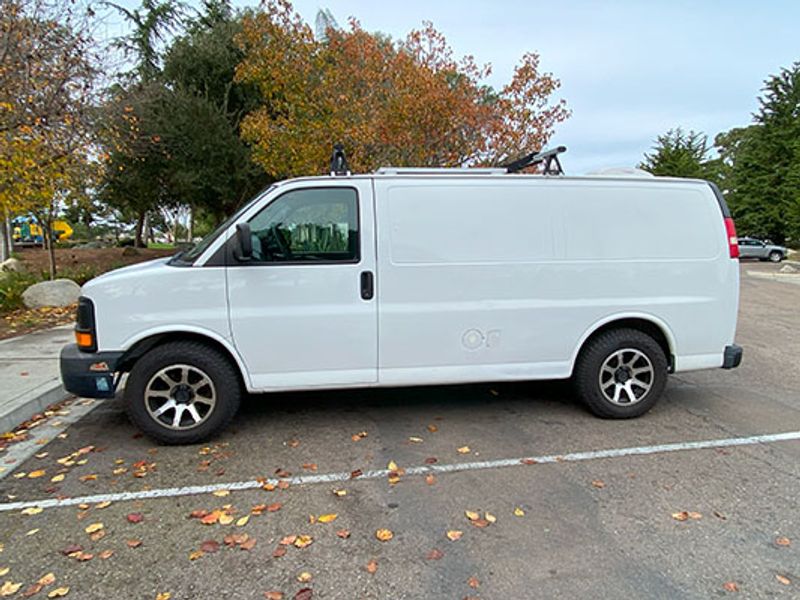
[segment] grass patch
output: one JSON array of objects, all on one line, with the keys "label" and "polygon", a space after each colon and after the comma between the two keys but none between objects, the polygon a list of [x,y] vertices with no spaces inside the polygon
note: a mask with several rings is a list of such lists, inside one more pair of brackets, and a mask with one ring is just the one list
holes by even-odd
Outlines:
[{"label": "grass patch", "polygon": [[175,249],[175,245],[171,243],[153,242],[147,244],[147,248],[150,249],[166,250]]}]

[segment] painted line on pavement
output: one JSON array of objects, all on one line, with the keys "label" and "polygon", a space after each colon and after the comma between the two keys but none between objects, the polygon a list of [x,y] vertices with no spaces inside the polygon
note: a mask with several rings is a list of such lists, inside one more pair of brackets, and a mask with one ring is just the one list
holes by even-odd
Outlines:
[{"label": "painted line on pavement", "polygon": [[[405,475],[439,474],[512,467],[522,465],[589,461],[589,460],[658,454],[683,451],[755,445],[800,440],[800,430],[784,433],[766,434],[734,438],[671,443],[654,445],[569,453],[565,454],[536,456],[439,465],[435,464],[405,468]],[[0,512],[14,511],[31,507],[50,508],[67,507],[85,503],[114,502],[175,497],[212,493],[220,490],[241,491],[261,488],[265,482],[276,484],[280,479],[268,478],[260,481],[254,480],[236,482],[92,495],[68,498],[33,501],[20,501],[0,504]],[[293,485],[304,485],[375,479],[386,477],[391,473],[388,469],[368,470],[354,479],[349,472],[294,476],[282,479]]]}]

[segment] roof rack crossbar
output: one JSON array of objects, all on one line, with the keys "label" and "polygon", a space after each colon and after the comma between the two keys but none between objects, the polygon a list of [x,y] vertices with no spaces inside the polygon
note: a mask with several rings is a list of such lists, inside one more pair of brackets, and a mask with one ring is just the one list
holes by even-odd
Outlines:
[{"label": "roof rack crossbar", "polygon": [[563,175],[564,171],[558,158],[559,154],[567,150],[566,146],[560,146],[543,152],[533,152],[522,157],[503,166],[508,173],[516,173],[528,167],[544,163],[543,170],[543,175]]},{"label": "roof rack crossbar", "polygon": [[349,176],[350,172],[347,160],[345,155],[343,143],[336,143],[333,150],[330,167],[330,172],[331,176]]}]

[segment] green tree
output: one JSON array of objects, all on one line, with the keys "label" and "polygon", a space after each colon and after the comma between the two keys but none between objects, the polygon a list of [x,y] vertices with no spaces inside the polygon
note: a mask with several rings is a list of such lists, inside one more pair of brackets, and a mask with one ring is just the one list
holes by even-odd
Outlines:
[{"label": "green tree", "polygon": [[644,155],[644,160],[638,167],[658,176],[697,178],[703,179],[708,178],[711,173],[709,169],[709,156],[710,150],[707,136],[703,133],[692,131],[685,132],[682,128],[678,127],[658,136],[651,153]]},{"label": "green tree", "polygon": [[780,244],[787,239],[800,240],[800,61],[767,79],[759,103],[761,107],[754,117],[754,124],[746,128],[733,130],[717,137],[717,145],[728,162],[729,168],[726,186],[732,211],[741,232],[768,237]]}]

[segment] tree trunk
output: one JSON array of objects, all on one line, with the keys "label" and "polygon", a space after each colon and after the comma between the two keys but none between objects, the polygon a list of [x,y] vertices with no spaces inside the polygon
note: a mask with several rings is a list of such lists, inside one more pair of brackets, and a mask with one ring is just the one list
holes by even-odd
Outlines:
[{"label": "tree trunk", "polygon": [[146,215],[146,211],[141,211],[138,216],[136,224],[135,233],[134,246],[138,248],[144,247],[142,237],[145,219]]},{"label": "tree trunk", "polygon": [[7,260],[11,254],[11,234],[9,224],[9,220],[6,212],[2,210],[1,218],[2,216],[2,223],[0,224],[2,231],[0,234],[0,262]]},{"label": "tree trunk", "polygon": [[48,214],[48,217],[45,221],[43,231],[44,242],[48,251],[50,280],[54,280],[57,274],[55,250],[52,231],[52,220]]}]

